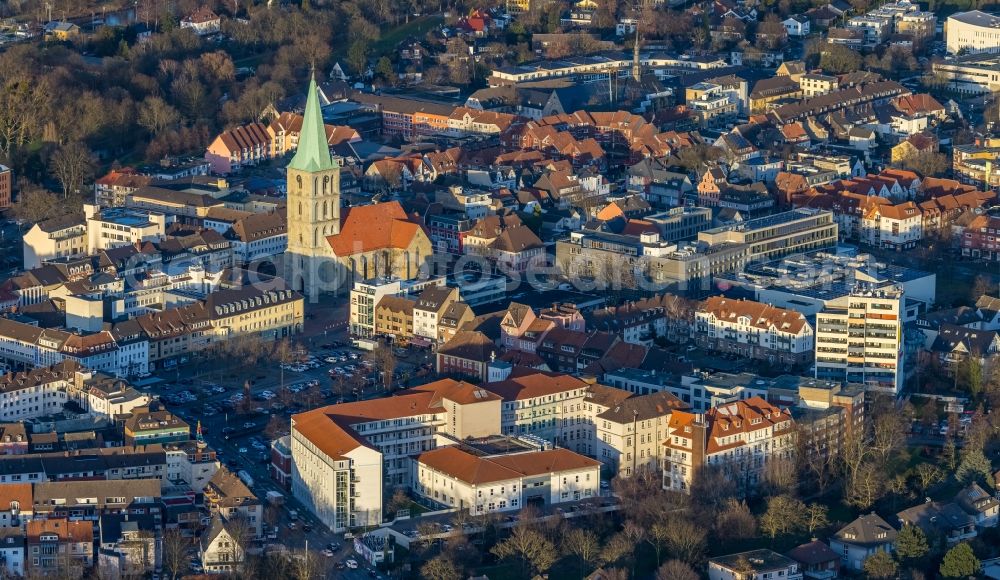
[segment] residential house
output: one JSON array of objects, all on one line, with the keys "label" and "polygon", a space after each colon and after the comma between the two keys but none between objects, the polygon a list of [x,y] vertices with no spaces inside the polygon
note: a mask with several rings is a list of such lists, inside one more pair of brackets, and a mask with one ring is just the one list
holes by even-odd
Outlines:
[{"label": "residential house", "polygon": [[199,556],[205,571],[210,574],[229,574],[237,571],[246,557],[247,543],[247,538],[240,538],[235,525],[230,525],[217,515],[212,517],[207,530],[202,533],[199,544]]},{"label": "residential house", "polygon": [[920,527],[928,538],[944,538],[948,545],[974,538],[977,534],[976,518],[965,511],[958,504],[951,502],[946,503],[930,501],[926,501],[921,504],[898,512],[897,516],[901,526],[912,525]]},{"label": "residential house", "polygon": [[401,296],[386,295],[381,298],[375,307],[375,316],[374,331],[376,336],[386,336],[397,342],[406,344],[414,335],[414,308],[416,300]]},{"label": "residential house", "polygon": [[708,562],[708,574],[709,580],[720,580],[767,579],[802,580],[803,576],[798,561],[768,549],[759,549],[746,552],[710,558]]},{"label": "residential house", "polygon": [[788,37],[804,37],[810,35],[810,19],[804,15],[794,14],[783,20],[782,24],[786,31]]},{"label": "residential house", "polygon": [[423,346],[428,346],[439,343],[440,339],[439,327],[440,319],[449,306],[459,300],[459,292],[458,288],[442,286],[429,286],[420,293],[413,304],[413,328],[414,342],[423,342]]},{"label": "residential house", "polygon": [[183,18],[180,22],[180,28],[189,28],[200,36],[210,35],[219,32],[221,28],[221,17],[215,13],[206,5],[202,5],[197,9]]},{"label": "residential house", "polygon": [[65,216],[49,219],[35,224],[23,236],[23,267],[28,271],[42,266],[43,262],[51,259],[78,256],[87,251],[87,223],[82,215],[70,214]]},{"label": "residential house", "polygon": [[0,485],[0,529],[11,528],[20,530],[26,521],[31,519],[33,514],[33,490],[32,483],[7,483]]},{"label": "residential house", "polygon": [[26,522],[25,528],[26,546],[25,569],[28,575],[36,574],[42,577],[60,575],[64,577],[80,578],[94,563],[94,538],[93,521],[73,521],[63,518],[37,519]]},{"label": "residential house", "polygon": [[226,175],[237,172],[246,166],[253,166],[272,157],[272,142],[267,127],[260,123],[252,123],[224,131],[217,136],[207,148],[205,158],[210,163],[212,172],[221,175]]},{"label": "residential house", "polygon": [[0,567],[11,577],[26,577],[26,571],[25,564],[26,562],[26,539],[23,530],[19,527],[14,528],[8,527],[0,527]]},{"label": "residential house", "polygon": [[957,493],[953,501],[964,511],[973,518],[978,528],[985,528],[996,527],[1000,522],[998,516],[1000,512],[1000,498],[993,495],[974,481]]},{"label": "residential house", "polygon": [[813,541],[800,545],[786,553],[785,555],[798,563],[804,580],[834,580],[838,577],[842,558],[826,544],[818,540]]},{"label": "residential house", "polygon": [[457,330],[451,339],[438,347],[436,355],[436,369],[438,374],[450,375],[483,381],[487,381],[489,364],[497,355],[499,350],[496,344],[482,332],[474,330]]},{"label": "residential house", "polygon": [[225,468],[219,468],[209,481],[205,491],[204,503],[212,514],[220,516],[226,523],[238,520],[244,523],[252,539],[259,539],[263,537],[263,507],[261,502],[238,476]]},{"label": "residential house", "polygon": [[830,548],[841,556],[842,566],[854,572],[863,572],[865,560],[879,551],[891,552],[895,551],[895,542],[898,534],[897,530],[873,512],[861,516],[835,533],[830,539]]},{"label": "residential house", "polygon": [[[675,410],[688,410],[688,406],[672,394],[666,391],[638,396],[632,396],[619,402],[612,407],[594,416],[593,422],[596,431],[594,455],[617,476],[628,477],[642,470],[655,474],[660,473],[663,441],[668,436],[670,415]],[[574,439],[579,439],[583,432],[575,433],[571,428],[564,445],[571,446]]]}]

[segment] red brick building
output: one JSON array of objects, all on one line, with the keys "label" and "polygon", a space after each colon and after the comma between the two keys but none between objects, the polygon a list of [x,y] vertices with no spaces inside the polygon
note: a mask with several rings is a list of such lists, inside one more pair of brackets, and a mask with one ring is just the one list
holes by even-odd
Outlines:
[{"label": "red brick building", "polygon": [[965,229],[961,238],[962,256],[993,261],[1000,261],[1000,217],[981,215],[973,219]]},{"label": "red brick building", "polygon": [[11,169],[0,164],[0,210],[5,209],[10,207],[12,203],[12,193],[13,179]]}]

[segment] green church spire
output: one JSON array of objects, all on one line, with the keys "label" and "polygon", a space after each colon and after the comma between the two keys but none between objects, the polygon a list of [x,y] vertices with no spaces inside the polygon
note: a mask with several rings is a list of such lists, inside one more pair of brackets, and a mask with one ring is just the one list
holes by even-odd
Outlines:
[{"label": "green church spire", "polygon": [[315,76],[310,79],[304,116],[296,152],[287,168],[307,172],[316,172],[335,168],[330,154],[325,127],[321,112]]}]

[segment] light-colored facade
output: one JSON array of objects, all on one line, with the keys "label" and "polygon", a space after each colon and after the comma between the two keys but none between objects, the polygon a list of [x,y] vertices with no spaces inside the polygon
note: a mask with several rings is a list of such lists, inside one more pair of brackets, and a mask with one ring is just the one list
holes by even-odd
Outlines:
[{"label": "light-colored facade", "polygon": [[768,461],[790,459],[795,450],[794,422],[789,412],[768,403],[759,397],[752,397],[745,400],[718,406],[702,414],[677,411],[671,414],[668,437],[664,443],[663,474],[663,488],[669,490],[688,492],[697,473],[706,466],[714,466],[722,469],[739,487],[744,494],[752,494],[762,480]]},{"label": "light-colored facade", "polygon": [[412,486],[411,456],[435,449],[439,433],[455,439],[493,435],[500,431],[500,398],[479,387],[446,379],[406,391],[392,398],[324,407],[293,416],[291,434],[292,472],[292,494],[322,522],[335,531],[358,526],[377,525],[382,522],[383,502],[391,497],[394,487]]},{"label": "light-colored facade", "polygon": [[687,409],[686,405],[668,391],[639,396],[630,397],[599,413],[590,418],[596,434],[597,458],[609,467],[616,476],[628,477],[642,469],[647,469],[652,473],[658,473],[662,467],[663,443],[669,432],[669,421],[672,411]]},{"label": "light-colored facade", "polygon": [[326,132],[321,112],[315,79],[311,79],[308,87],[306,108],[297,151],[286,169],[287,185],[287,246],[284,269],[285,279],[292,289],[307,295],[311,301],[317,301],[320,292],[336,290],[340,284],[334,254],[326,238],[339,233],[341,225],[340,162],[331,157],[326,138]]},{"label": "light-colored facade", "polygon": [[583,405],[589,386],[586,382],[572,376],[538,371],[524,371],[510,376],[503,381],[483,385],[484,389],[501,397],[503,401],[500,433],[510,436],[531,435],[550,441],[556,441],[569,436],[569,432],[585,422],[587,415]]},{"label": "light-colored facade", "polygon": [[803,573],[798,563],[794,560],[768,549],[761,549],[747,552],[711,558],[708,563],[708,575],[710,580],[803,580]]},{"label": "light-colored facade", "polygon": [[57,258],[79,256],[87,251],[87,229],[86,222],[80,219],[68,218],[57,218],[36,224],[23,236],[23,257],[24,269],[29,270],[41,266],[43,261]]},{"label": "light-colored facade", "polygon": [[959,92],[966,93],[983,93],[1000,91],[1000,55],[992,53],[975,53],[932,62],[932,68],[934,73],[944,76],[949,82],[949,87]]},{"label": "light-colored facade", "polygon": [[84,204],[87,234],[87,253],[93,254],[103,250],[149,241],[157,241],[165,236],[168,219],[166,215],[156,212],[150,212],[120,208],[106,208],[102,210],[98,205]]},{"label": "light-colored facade", "polygon": [[1000,52],[1000,17],[977,10],[953,14],[946,19],[944,30],[947,53],[954,55],[967,52]]},{"label": "light-colored facade", "polygon": [[755,219],[733,225],[720,227],[700,232],[697,239],[712,246],[717,246],[727,243],[743,244],[749,247],[747,259],[752,262],[771,260],[794,254],[835,246],[838,238],[838,228],[832,213],[828,211],[801,208]]},{"label": "light-colored facade", "polygon": [[899,288],[891,286],[867,291],[860,290],[829,303],[816,317],[816,345],[815,372],[817,378],[864,384],[868,388],[899,395],[905,376],[903,365],[903,293]]},{"label": "light-colored facade", "polygon": [[727,299],[722,297],[712,297],[702,302],[695,314],[695,339],[703,348],[734,354],[781,365],[800,365],[811,361],[814,344],[814,334],[812,328],[801,313],[753,301]]},{"label": "light-colored facade", "polygon": [[416,460],[416,492],[436,502],[478,515],[492,512],[515,511],[531,503],[554,505],[599,496],[600,462],[564,449],[554,449],[488,456],[478,456],[453,445],[436,449],[419,455]]},{"label": "light-colored facade", "polygon": [[356,281],[352,287],[350,294],[349,329],[352,336],[363,338],[370,338],[376,334],[376,307],[385,296],[403,296],[417,294],[433,286],[444,288],[446,279],[441,277],[418,280],[405,280],[398,278],[392,277]]}]

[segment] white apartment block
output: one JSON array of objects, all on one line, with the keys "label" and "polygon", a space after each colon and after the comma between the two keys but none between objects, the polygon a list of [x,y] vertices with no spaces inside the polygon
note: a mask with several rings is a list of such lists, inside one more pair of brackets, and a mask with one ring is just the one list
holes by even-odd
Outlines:
[{"label": "white apartment block", "polygon": [[670,416],[674,410],[688,410],[688,406],[667,391],[641,396],[631,397],[596,415],[594,419],[599,460],[610,467],[617,476],[629,477],[641,469],[648,469],[657,474],[662,467],[663,443],[668,436]]},{"label": "white apartment block", "polygon": [[109,417],[129,413],[134,407],[149,405],[149,397],[133,389],[125,383],[104,375],[100,375],[70,360],[52,366],[0,376],[0,421],[7,422],[22,421],[61,412],[67,402],[74,401],[89,413]]},{"label": "white apartment block", "polygon": [[484,384],[483,388],[503,399],[499,433],[510,436],[532,435],[552,442],[568,440],[580,427],[591,423],[590,414],[584,406],[589,389],[588,383],[568,375],[530,370],[515,369],[514,373],[503,381]]},{"label": "white apartment block", "polygon": [[668,435],[664,444],[663,471],[663,489],[687,492],[698,472],[705,466],[718,466],[746,493],[751,493],[762,479],[767,463],[773,459],[790,459],[795,450],[794,433],[794,422],[789,411],[779,409],[758,396],[745,400],[716,407],[703,414],[678,411],[671,414]]},{"label": "white apartment block", "polygon": [[802,313],[793,310],[778,308],[764,303],[746,300],[735,300],[715,295],[703,301],[695,312],[695,339],[703,348],[781,364],[794,365],[806,364],[811,361],[814,342],[813,330]]},{"label": "white apartment block", "polygon": [[530,503],[550,505],[599,496],[601,463],[565,449],[534,450],[515,453],[483,456],[459,446],[446,446],[420,454],[416,459],[416,492],[436,502],[478,515],[485,513],[518,510]]},{"label": "white apartment block", "polygon": [[356,526],[377,525],[382,522],[383,503],[397,486],[412,486],[411,456],[436,448],[439,433],[455,439],[493,435],[499,432],[500,398],[476,386],[445,379],[409,390],[390,398],[329,406],[292,416],[291,436],[292,472],[292,494],[327,526],[336,531]]},{"label": "white apartment block", "polygon": [[155,241],[164,238],[168,219],[166,215],[156,212],[135,210],[122,208],[107,208],[102,210],[98,205],[84,204],[84,211],[87,224],[87,252],[92,254],[99,251],[146,241]]},{"label": "white apartment block", "polygon": [[23,245],[23,260],[25,270],[30,270],[41,266],[44,261],[56,258],[79,256],[87,251],[87,227],[85,221],[73,216],[68,217],[51,219],[33,225],[29,231],[25,233],[22,239]]},{"label": "white apartment block", "polygon": [[861,220],[861,240],[869,245],[880,248],[897,250],[913,248],[922,239],[923,227],[923,217],[919,207],[912,200],[896,205],[887,204],[871,206]]},{"label": "white apartment block", "polygon": [[868,388],[896,394],[900,393],[904,381],[903,360],[903,336],[902,319],[904,294],[896,285],[877,289],[857,288],[852,294],[831,302],[816,316],[816,378],[863,384]]}]

